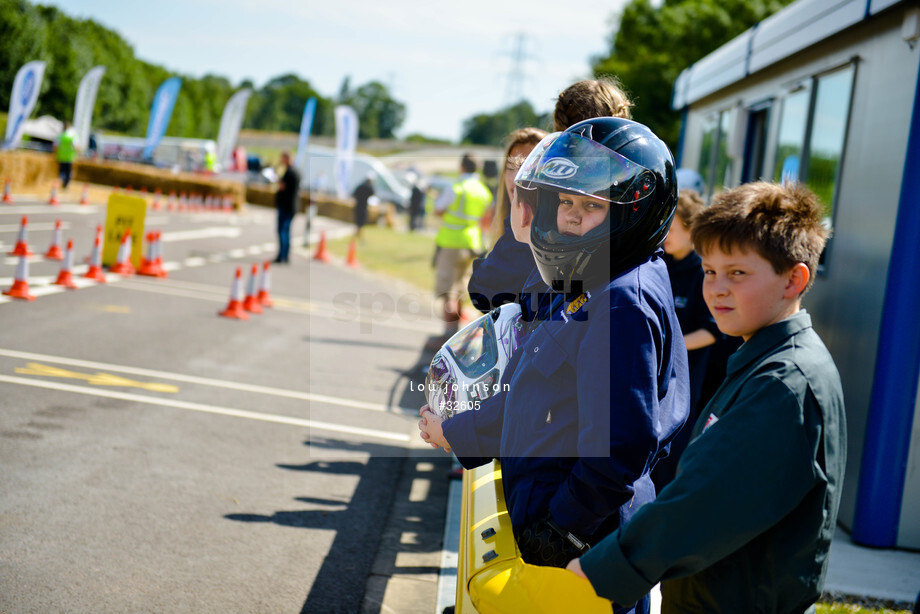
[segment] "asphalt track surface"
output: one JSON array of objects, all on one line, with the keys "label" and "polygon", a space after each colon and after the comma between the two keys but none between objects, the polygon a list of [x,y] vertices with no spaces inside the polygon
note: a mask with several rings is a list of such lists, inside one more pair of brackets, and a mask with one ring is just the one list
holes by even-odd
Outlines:
[{"label": "asphalt track surface", "polygon": [[161,230],[168,279],[110,276],[107,285],[82,281],[73,292],[52,285],[61,263],[43,259],[56,218],[75,244],[77,278],[84,271],[96,225],[105,222],[104,205],[64,204],[54,207],[20,194],[15,204],[0,206],[0,287],[10,288],[19,259],[5,256],[16,241],[20,216],[29,215],[29,284],[36,301],[0,300],[0,612],[433,612],[446,496],[447,456],[424,448],[417,438],[416,408],[420,406],[424,341],[439,331],[427,295],[342,265],[313,263],[310,249],[295,250],[291,265],[271,267],[271,290],[276,306],[243,322],[217,316],[228,302],[234,271],[241,265],[247,283],[250,266],[275,256],[274,212],[253,207],[241,214],[148,211],[146,228]]}]

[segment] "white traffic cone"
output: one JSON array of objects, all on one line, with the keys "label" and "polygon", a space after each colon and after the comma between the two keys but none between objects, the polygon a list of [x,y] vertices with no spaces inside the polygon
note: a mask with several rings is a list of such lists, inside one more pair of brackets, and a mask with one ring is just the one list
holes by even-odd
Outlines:
[{"label": "white traffic cone", "polygon": [[56,285],[62,285],[70,289],[76,289],[77,287],[73,279],[72,272],[74,258],[73,253],[73,239],[68,239],[67,248],[64,256],[59,274],[57,278],[53,283]]},{"label": "white traffic cone", "polygon": [[55,226],[53,231],[51,243],[47,251],[44,256],[46,259],[55,260],[62,260],[64,255],[61,245],[62,241],[62,235],[61,220],[57,219],[55,222]]},{"label": "white traffic cone", "polygon": [[28,261],[27,256],[21,255],[19,261],[13,285],[8,289],[2,292],[2,294],[15,298],[31,301],[35,300],[35,297],[29,293],[28,277]]}]

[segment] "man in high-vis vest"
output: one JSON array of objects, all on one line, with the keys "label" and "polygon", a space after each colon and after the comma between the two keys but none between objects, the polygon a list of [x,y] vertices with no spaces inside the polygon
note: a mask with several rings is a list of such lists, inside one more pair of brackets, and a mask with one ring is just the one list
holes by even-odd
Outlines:
[{"label": "man in high-vis vest", "polygon": [[77,133],[66,120],[63,124],[63,129],[54,146],[59,167],[59,173],[62,189],[66,189],[70,181],[72,172],[72,166],[77,156]]},{"label": "man in high-vis vest", "polygon": [[436,240],[437,250],[435,258],[436,273],[435,296],[444,300],[443,317],[445,324],[445,334],[443,338],[433,339],[426,344],[426,349],[436,351],[452,335],[457,332],[459,326],[461,293],[467,286],[468,272],[474,258],[483,251],[483,245],[480,222],[492,200],[492,193],[476,174],[477,163],[468,153],[461,159],[461,175],[451,188],[444,190],[435,203],[435,214],[443,219]]}]

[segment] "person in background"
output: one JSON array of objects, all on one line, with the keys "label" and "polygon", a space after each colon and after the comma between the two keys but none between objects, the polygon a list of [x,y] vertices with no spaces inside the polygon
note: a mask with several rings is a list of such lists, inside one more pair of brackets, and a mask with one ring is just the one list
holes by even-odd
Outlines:
[{"label": "person in background", "polygon": [[461,175],[451,188],[445,189],[439,196],[435,204],[435,212],[442,220],[436,239],[437,250],[435,256],[436,280],[435,295],[443,301],[444,337],[429,339],[424,348],[429,351],[437,351],[459,328],[462,289],[466,286],[467,271],[472,261],[483,249],[480,221],[492,199],[492,193],[476,174],[477,162],[471,155],[465,154],[462,158],[460,167]]},{"label": "person in background", "polygon": [[297,170],[293,168],[290,153],[286,151],[281,153],[281,163],[284,168],[275,197],[275,203],[277,211],[277,229],[279,244],[278,254],[274,261],[276,263],[288,263],[290,246],[290,228],[297,209],[297,204],[299,192],[300,176]]},{"label": "person in background", "polygon": [[408,209],[409,219],[409,230],[412,232],[422,229],[424,222],[426,189],[424,187],[423,180],[415,171],[410,171],[405,175],[410,186],[411,190]]},{"label": "person in background", "polygon": [[363,226],[367,223],[369,199],[374,195],[374,173],[369,173],[364,180],[356,188],[353,194],[355,201],[354,213],[355,231],[355,238],[360,239]]},{"label": "person in background", "polygon": [[59,174],[62,190],[66,190],[71,179],[72,173],[72,167],[78,153],[77,148],[77,141],[78,135],[69,122],[64,121],[62,133],[55,142],[54,148],[59,168]]},{"label": "person in background", "polygon": [[495,211],[490,231],[493,247],[487,257],[476,259],[473,264],[473,272],[468,287],[474,307],[485,313],[493,308],[493,299],[502,292],[511,292],[511,298],[505,302],[513,302],[526,281],[526,276],[536,269],[529,243],[516,241],[510,227],[511,196],[514,191],[514,178],[524,160],[534,147],[548,133],[536,128],[523,128],[512,132],[509,136],[499,180]]},{"label": "person in background", "polygon": [[684,189],[679,191],[677,208],[664,244],[665,258],[673,293],[675,309],[688,353],[688,363],[690,382],[690,414],[689,419],[671,445],[670,454],[656,466],[652,476],[658,492],[673,479],[680,455],[689,442],[691,430],[705,401],[700,399],[709,359],[710,349],[718,338],[722,336],[703,298],[702,290],[704,276],[700,257],[694,250],[690,235],[693,219],[706,208],[697,191]]},{"label": "person in background", "polygon": [[[532,142],[535,134],[542,132],[534,128],[522,128],[526,132],[516,131],[509,135],[509,148],[506,152],[506,163],[502,173],[505,179],[500,182],[498,204],[492,227],[493,248],[488,255],[475,261],[468,289],[474,307],[484,313],[502,304],[516,301],[520,293],[531,294],[529,286],[540,283],[533,258],[529,251],[529,247],[515,240],[509,229],[508,211],[502,207],[502,190],[507,190],[507,202],[512,200],[514,175],[517,169],[516,157],[508,155],[519,138],[522,143]],[[613,117],[630,118],[632,103],[614,78],[577,81],[559,94],[554,111],[554,131],[562,131],[575,123],[595,117]],[[537,301],[532,299],[532,307],[538,310]]]},{"label": "person in background", "polygon": [[828,233],[822,222],[823,210],[814,193],[799,185],[756,182],[719,193],[711,206],[695,218],[691,235],[705,273],[703,295],[721,331],[745,341],[729,361],[727,377],[698,420],[675,479],[653,501],[640,508],[629,523],[568,564],[567,569],[589,580],[597,594],[617,603],[630,603],[661,581],[662,613],[718,612],[809,613],[822,593],[846,465],[847,436],[842,385],[834,362],[800,303],[813,282]]}]

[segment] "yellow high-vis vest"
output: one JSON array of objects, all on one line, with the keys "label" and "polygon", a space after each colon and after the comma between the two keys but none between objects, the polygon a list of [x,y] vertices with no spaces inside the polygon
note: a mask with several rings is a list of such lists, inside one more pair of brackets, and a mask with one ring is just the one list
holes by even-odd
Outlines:
[{"label": "yellow high-vis vest", "polygon": [[440,248],[469,249],[477,253],[482,251],[483,247],[480,221],[492,199],[492,194],[488,187],[479,180],[477,176],[472,176],[456,183],[452,186],[455,196],[453,203],[445,210],[442,220],[442,224],[436,238],[436,243]]}]

